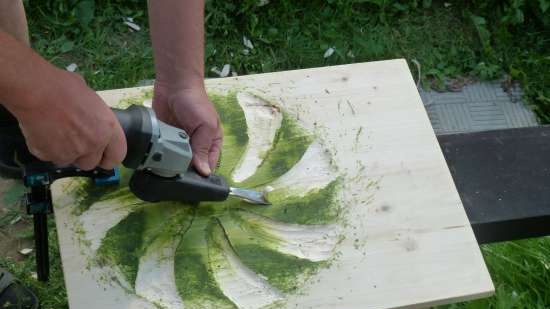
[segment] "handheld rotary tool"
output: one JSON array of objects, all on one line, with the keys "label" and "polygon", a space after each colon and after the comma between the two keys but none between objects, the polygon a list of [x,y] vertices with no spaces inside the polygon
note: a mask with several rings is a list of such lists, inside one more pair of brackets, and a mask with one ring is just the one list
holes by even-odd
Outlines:
[{"label": "handheld rotary tool", "polygon": [[140,199],[151,202],[166,201],[177,201],[194,203],[204,201],[223,201],[231,195],[242,199],[253,204],[264,205],[269,204],[262,193],[254,190],[229,187],[226,180],[221,176],[213,174],[207,177],[200,176],[191,166],[192,152],[190,142],[190,138],[184,130],[169,125],[157,119],[153,110],[143,106],[133,105],[124,110],[113,109],[125,133],[128,147],[127,155],[123,162],[123,166],[135,170],[130,180],[129,186],[131,191]]}]

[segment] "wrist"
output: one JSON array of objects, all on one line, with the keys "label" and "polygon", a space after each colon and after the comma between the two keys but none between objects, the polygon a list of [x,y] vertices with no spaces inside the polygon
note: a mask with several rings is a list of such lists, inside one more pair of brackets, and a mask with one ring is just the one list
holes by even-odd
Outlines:
[{"label": "wrist", "polygon": [[197,76],[184,78],[164,78],[161,76],[157,76],[155,83],[155,92],[157,89],[169,92],[194,91],[204,89],[205,85],[204,84],[204,79],[201,74]]},{"label": "wrist", "polygon": [[15,117],[19,119],[30,112],[44,107],[42,102],[49,102],[48,98],[50,97],[52,92],[54,93],[58,91],[57,83],[61,78],[60,70],[45,61],[36,63],[32,67],[36,70],[31,75],[23,77],[22,82],[17,85],[10,92],[9,97],[5,100],[4,105]]},{"label": "wrist", "polygon": [[204,82],[202,79],[196,81],[192,83],[178,84],[168,83],[161,81],[156,80],[154,86],[154,101],[171,101],[172,98],[181,96],[194,95],[202,95],[206,96],[206,92]]}]

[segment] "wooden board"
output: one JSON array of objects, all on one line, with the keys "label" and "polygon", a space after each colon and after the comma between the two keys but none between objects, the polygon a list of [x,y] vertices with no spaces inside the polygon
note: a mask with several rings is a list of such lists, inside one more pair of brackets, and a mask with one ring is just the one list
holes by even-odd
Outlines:
[{"label": "wooden board", "polygon": [[[342,209],[337,225],[341,235],[328,265],[320,268],[299,286],[299,292],[279,293],[280,300],[270,306],[293,308],[376,308],[425,307],[492,295],[494,288],[442,154],[405,60],[386,61],[208,80],[207,87],[211,93],[237,92],[259,97],[269,101],[314,137],[314,143],[330,155],[331,175],[336,175],[340,182],[337,202]],[[90,263],[89,243],[82,242],[82,234],[74,230],[74,223],[78,218],[71,209],[75,197],[67,191],[68,182],[59,182],[54,188],[56,217],[70,308],[155,308],[147,299],[148,291],[142,291],[136,296],[132,286],[116,284],[116,269]],[[135,88],[99,92],[108,104],[116,105],[121,99],[139,95],[149,88]],[[318,182],[320,178],[316,171],[279,177],[298,186]],[[271,304],[242,301],[230,291],[225,294],[238,306],[252,308]],[[158,269],[163,281],[173,278],[172,270],[164,265]],[[313,162],[311,171],[322,169],[321,159],[313,155],[307,161]],[[224,292],[231,287],[216,277]],[[248,113],[245,107],[247,122],[260,114]],[[97,221],[107,220],[110,215],[106,211]],[[269,276],[260,277],[261,286]],[[183,308],[184,302],[172,308]],[[162,289],[175,289],[161,285]]]}]

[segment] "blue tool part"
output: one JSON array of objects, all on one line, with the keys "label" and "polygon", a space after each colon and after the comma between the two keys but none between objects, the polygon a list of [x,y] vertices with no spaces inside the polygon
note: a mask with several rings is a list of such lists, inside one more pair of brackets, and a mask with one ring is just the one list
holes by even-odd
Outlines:
[{"label": "blue tool part", "polygon": [[120,170],[117,166],[114,170],[114,175],[108,177],[94,178],[94,184],[99,186],[114,185],[119,183],[120,181]]},{"label": "blue tool part", "polygon": [[50,181],[47,173],[40,173],[38,174],[34,174],[25,176],[24,178],[24,182],[25,186],[30,187],[44,185],[48,185]]}]

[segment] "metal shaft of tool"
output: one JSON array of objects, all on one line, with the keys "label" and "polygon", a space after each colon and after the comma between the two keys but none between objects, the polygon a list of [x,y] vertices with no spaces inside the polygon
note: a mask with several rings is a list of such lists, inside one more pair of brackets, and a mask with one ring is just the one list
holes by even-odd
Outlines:
[{"label": "metal shaft of tool", "polygon": [[270,203],[266,200],[265,195],[263,192],[247,189],[230,187],[230,191],[229,195],[240,198],[247,202],[254,204],[261,205],[270,205]]}]

